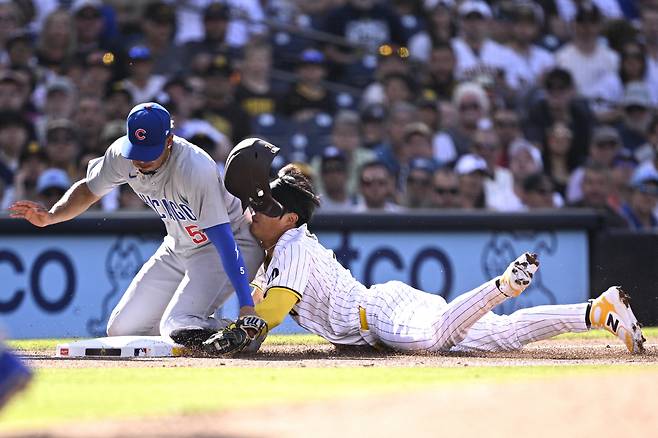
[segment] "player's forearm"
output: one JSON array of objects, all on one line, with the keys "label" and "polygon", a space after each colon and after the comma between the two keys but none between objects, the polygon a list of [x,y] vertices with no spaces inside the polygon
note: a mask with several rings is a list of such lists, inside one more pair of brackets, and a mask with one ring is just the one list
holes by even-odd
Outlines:
[{"label": "player's forearm", "polygon": [[282,323],[285,317],[299,300],[299,298],[294,292],[289,289],[278,287],[274,287],[269,289],[265,298],[255,306],[256,314],[266,321],[269,331]]},{"label": "player's forearm", "polygon": [[100,198],[91,192],[84,179],[73,184],[62,197],[49,211],[51,215],[53,224],[73,219],[88,209],[94,203],[100,199]]}]

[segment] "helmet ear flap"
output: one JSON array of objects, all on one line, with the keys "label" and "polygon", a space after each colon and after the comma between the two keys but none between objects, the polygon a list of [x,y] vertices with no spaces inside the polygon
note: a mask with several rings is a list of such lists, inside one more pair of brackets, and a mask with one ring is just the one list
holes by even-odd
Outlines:
[{"label": "helmet ear flap", "polygon": [[261,139],[255,138],[249,138],[242,141],[231,150],[227,159],[225,171],[224,183],[227,190],[232,194],[240,199],[243,211],[250,207],[269,216],[280,216],[283,212],[283,208],[272,196],[269,181],[271,163],[281,149]]}]

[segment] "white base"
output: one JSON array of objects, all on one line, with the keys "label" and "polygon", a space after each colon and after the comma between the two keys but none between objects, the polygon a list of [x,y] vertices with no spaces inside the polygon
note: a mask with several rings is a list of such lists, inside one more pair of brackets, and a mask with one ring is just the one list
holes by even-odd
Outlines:
[{"label": "white base", "polygon": [[116,336],[114,337],[107,337],[84,340],[63,344],[57,345],[56,356],[65,358],[78,357],[101,357],[105,358],[118,357],[124,358],[137,357],[171,357],[184,355],[185,349],[168,338],[163,338],[159,336]]}]

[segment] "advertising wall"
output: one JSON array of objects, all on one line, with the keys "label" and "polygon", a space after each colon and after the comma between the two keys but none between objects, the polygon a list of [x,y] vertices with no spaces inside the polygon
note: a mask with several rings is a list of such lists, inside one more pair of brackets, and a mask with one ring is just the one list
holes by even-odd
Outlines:
[{"label": "advertising wall", "polygon": [[[495,310],[500,313],[509,313],[522,307],[550,304],[583,302],[589,297],[588,235],[586,230],[568,230],[537,231],[430,231],[419,232],[344,230],[321,230],[317,233],[321,243],[335,251],[338,260],[351,270],[356,278],[368,285],[398,279],[427,292],[441,295],[450,301],[460,294],[503,272],[509,262],[525,250],[539,253],[541,267],[530,289],[518,298],[510,300]],[[0,242],[0,322],[13,338],[38,338],[103,336],[108,316],[136,272],[162,242],[160,235],[126,234],[117,232],[113,234],[58,234],[2,235]],[[224,306],[223,315],[233,317],[237,312],[237,302],[233,298]],[[302,331],[289,319],[276,330],[281,333]]]}]

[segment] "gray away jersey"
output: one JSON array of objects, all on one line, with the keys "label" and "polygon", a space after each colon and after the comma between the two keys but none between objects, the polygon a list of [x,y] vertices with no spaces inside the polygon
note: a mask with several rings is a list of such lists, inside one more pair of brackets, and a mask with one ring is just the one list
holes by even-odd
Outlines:
[{"label": "gray away jersey", "polygon": [[314,235],[308,231],[305,225],[284,232],[276,245],[272,259],[265,270],[263,265],[257,279],[254,283],[264,291],[274,287],[289,289],[297,295],[299,300],[290,313],[293,319],[302,327],[325,338],[331,342],[342,344],[363,345],[368,344],[361,336],[359,330],[359,306],[364,304],[368,292],[367,288],[356,280],[336,259],[332,251],[323,247]]},{"label": "gray away jersey", "polygon": [[107,150],[104,156],[90,161],[87,170],[87,185],[96,196],[103,196],[119,185],[127,183],[142,200],[160,216],[166,226],[167,234],[165,241],[174,252],[183,253],[208,245],[210,241],[203,230],[219,224],[230,222],[234,233],[247,220],[243,214],[240,201],[226,190],[216,164],[206,152],[182,138],[174,136],[171,155],[161,168],[153,175],[145,175],[137,171],[129,160],[121,156],[120,147],[122,138],[114,142]]}]

